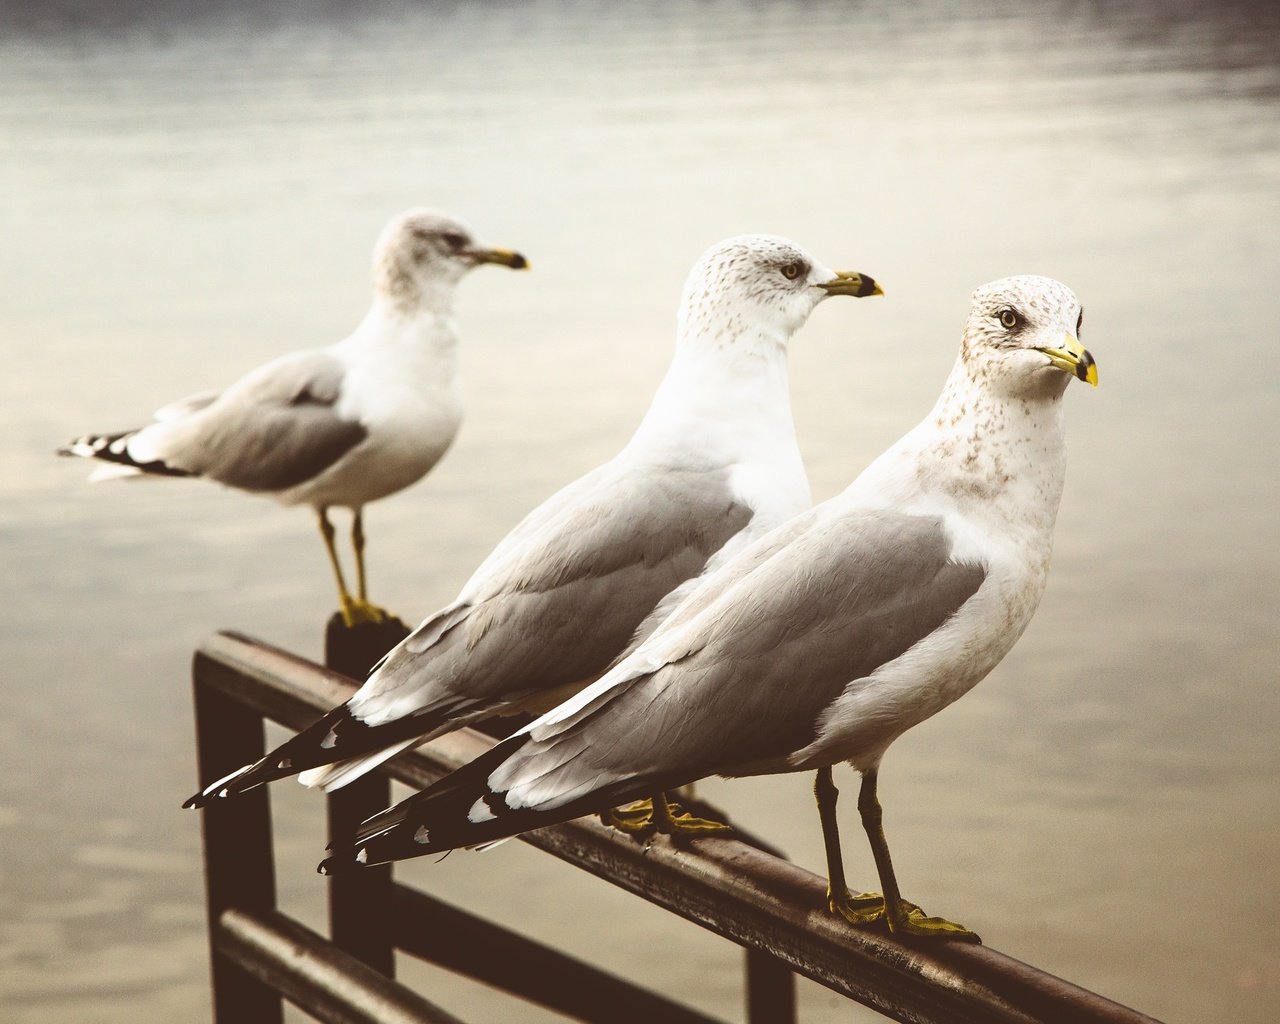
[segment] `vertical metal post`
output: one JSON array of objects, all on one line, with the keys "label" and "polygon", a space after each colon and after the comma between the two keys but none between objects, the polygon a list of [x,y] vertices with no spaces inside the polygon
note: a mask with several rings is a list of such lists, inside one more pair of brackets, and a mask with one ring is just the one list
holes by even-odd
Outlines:
[{"label": "vertical metal post", "polygon": [[[334,873],[328,881],[331,938],[336,946],[388,977],[394,977],[394,937],[391,917],[392,879],[390,863],[355,871]],[[357,680],[363,680],[384,653],[409,634],[409,627],[393,616],[380,623],[347,627],[336,613],[327,624],[325,639],[325,665]],[[360,822],[390,805],[390,783],[384,775],[372,773],[332,793],[328,799],[328,840],[347,843]]]},{"label": "vertical metal post", "polygon": [[[391,917],[392,877],[391,864],[384,864],[353,871],[338,872],[328,877],[330,933],[335,945],[389,978],[394,978],[394,931]],[[359,822],[390,805],[390,783],[383,775],[370,774],[331,794],[328,798],[328,828],[330,841],[348,842]]]},{"label": "vertical metal post", "polygon": [[747,1024],[795,1024],[797,1011],[796,1006],[795,975],[779,959],[758,950],[749,948],[745,952],[745,976],[746,1018]]},{"label": "vertical metal post", "polygon": [[[275,908],[275,887],[269,802],[265,786],[232,800],[216,800],[201,812],[211,967],[214,1024],[244,1024],[249,1021],[274,1024],[284,1021],[281,995],[219,952],[218,934],[222,912],[231,907],[262,913]],[[198,765],[202,787],[241,766],[259,759],[264,753],[264,731],[260,715],[202,680],[202,674],[213,665],[198,653],[192,670]]]}]

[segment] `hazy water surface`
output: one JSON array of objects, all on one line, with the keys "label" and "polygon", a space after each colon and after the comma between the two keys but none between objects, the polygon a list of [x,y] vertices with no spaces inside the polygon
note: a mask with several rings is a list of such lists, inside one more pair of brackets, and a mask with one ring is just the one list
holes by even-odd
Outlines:
[{"label": "hazy water surface", "polygon": [[[1007,661],[965,700],[903,738],[886,758],[881,789],[900,879],[911,898],[974,927],[995,947],[1170,1021],[1272,1022],[1280,1013],[1280,738],[1276,335],[1280,314],[1280,20],[1273,5],[1133,4],[544,4],[201,9],[143,5],[80,21],[52,5],[8,11],[0,38],[0,339],[0,558],[6,585],[0,751],[0,1015],[10,1022],[200,1020],[208,1010],[197,816],[177,809],[195,785],[187,676],[191,649],[213,628],[236,627],[314,656],[332,599],[323,555],[306,514],[196,483],[86,487],[84,468],[51,458],[52,448],[80,430],[132,427],[166,400],[221,383],[279,352],[338,339],[364,311],[369,247],[384,220],[405,205],[438,205],[533,259],[531,274],[481,270],[462,286],[468,416],[456,447],[427,481],[369,511],[373,596],[413,619],[448,600],[502,533],[555,488],[614,453],[636,424],[667,361],[680,282],[705,245],[744,230],[790,234],[833,266],[870,272],[887,288],[884,300],[824,304],[794,345],[792,386],[800,438],[817,499],[828,498],[927,410],[951,363],[971,288],[1009,272],[1056,275],[1080,294],[1103,386],[1068,393],[1071,459],[1050,586],[1036,621]],[[740,951],[513,842],[492,853],[410,865],[405,876],[731,1019],[739,1015]],[[738,816],[816,870],[823,859],[806,777],[706,785]],[[319,801],[289,785],[277,796],[281,892],[291,908],[318,922]],[[433,970],[405,971],[467,1020],[551,1019]],[[851,799],[844,804],[846,852],[855,884],[874,884]],[[805,1020],[850,1020],[841,1000],[803,985]]]}]

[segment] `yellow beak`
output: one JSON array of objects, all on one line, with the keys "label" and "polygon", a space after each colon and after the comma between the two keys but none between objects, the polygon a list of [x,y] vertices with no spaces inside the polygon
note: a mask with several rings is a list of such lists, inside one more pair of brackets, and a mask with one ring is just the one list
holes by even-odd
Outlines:
[{"label": "yellow beak", "polygon": [[513,269],[526,269],[531,265],[523,255],[513,250],[498,248],[472,250],[470,254],[477,264],[488,263],[503,265]]},{"label": "yellow beak", "polygon": [[818,286],[826,291],[828,295],[845,295],[857,297],[865,297],[885,294],[880,286],[869,276],[855,272],[843,271],[837,271],[835,278],[825,282],[821,282]]},{"label": "yellow beak", "polygon": [[1067,333],[1064,337],[1064,344],[1062,348],[1046,348],[1040,349],[1049,359],[1053,365],[1096,387],[1098,386],[1098,374],[1095,360],[1089,351],[1083,347],[1073,334]]}]

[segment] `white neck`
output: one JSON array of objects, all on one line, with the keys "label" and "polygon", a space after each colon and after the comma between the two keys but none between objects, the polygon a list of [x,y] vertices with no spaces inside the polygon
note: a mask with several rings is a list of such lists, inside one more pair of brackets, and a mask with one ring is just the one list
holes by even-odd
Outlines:
[{"label": "white neck", "polygon": [[759,331],[747,330],[736,324],[737,330],[723,330],[717,337],[693,336],[682,328],[673,360],[628,448],[634,452],[674,446],[686,450],[702,448],[710,460],[734,461],[761,445],[792,450],[799,459],[791,413],[786,343]]},{"label": "white neck", "polygon": [[451,386],[457,374],[459,333],[450,302],[444,302],[434,307],[424,304],[407,307],[397,299],[378,292],[366,315],[349,337],[334,346],[334,351],[349,361],[362,361],[373,357],[395,366],[395,371],[420,381]]}]

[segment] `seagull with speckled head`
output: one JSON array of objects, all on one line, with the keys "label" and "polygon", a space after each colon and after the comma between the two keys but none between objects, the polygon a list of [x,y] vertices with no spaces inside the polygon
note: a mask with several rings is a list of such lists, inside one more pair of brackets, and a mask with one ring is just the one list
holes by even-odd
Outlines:
[{"label": "seagull with speckled head", "polygon": [[[432,210],[413,208],[398,215],[385,227],[375,248],[373,266],[374,297],[370,309],[351,335],[329,347],[287,354],[256,369],[226,389],[196,394],[158,410],[153,424],[123,433],[83,435],[59,450],[59,454],[91,458],[102,464],[90,479],[149,476],[204,477],[236,489],[269,496],[286,505],[305,504],[314,508],[337,585],[342,615],[347,626],[384,620],[386,612],[368,601],[364,557],[363,505],[409,486],[429,472],[449,448],[461,423],[462,405],[457,380],[459,334],[454,311],[455,288],[467,271],[486,263],[518,269],[529,265],[520,253],[484,245],[460,220]],[[327,511],[334,506],[351,508],[357,590],[351,594],[343,573]]]},{"label": "seagull with speckled head", "polygon": [[[992,670],[1024,632],[1044,591],[1065,469],[1064,391],[1073,378],[1097,385],[1096,363],[1079,341],[1083,309],[1067,286],[1045,277],[1020,276],[994,282],[975,291],[956,363],[932,412],[838,495],[771,532],[705,577],[641,645],[597,682],[429,788],[363,823],[351,845],[338,847],[321,869],[391,861],[462,847],[480,846],[705,778],[817,770],[816,794],[828,861],[830,910],[859,925],[883,918],[895,934],[978,940],[972,932],[901,899],[890,858],[875,788],[881,759],[894,739],[959,698]],[[832,765],[849,762],[863,776],[858,805],[880,877],[883,893],[851,894],[846,887],[836,824]]]}]

